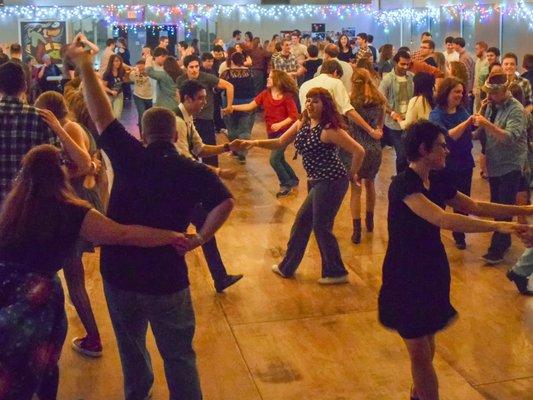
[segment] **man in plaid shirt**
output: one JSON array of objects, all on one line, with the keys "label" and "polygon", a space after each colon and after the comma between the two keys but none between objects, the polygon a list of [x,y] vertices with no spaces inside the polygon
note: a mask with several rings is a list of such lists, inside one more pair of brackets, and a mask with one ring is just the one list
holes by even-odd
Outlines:
[{"label": "man in plaid shirt", "polygon": [[295,55],[291,53],[291,39],[283,39],[281,45],[282,51],[277,53],[272,56],[272,65],[273,69],[283,71],[296,80],[298,76],[305,74],[305,69],[299,64],[297,59]]},{"label": "man in plaid shirt", "polygon": [[522,89],[524,96],[524,106],[528,111],[533,112],[533,97],[531,85],[529,81],[525,78],[521,77],[517,72],[518,59],[515,53],[506,53],[502,59],[502,68],[507,76],[509,82],[518,85]]},{"label": "man in plaid shirt", "polygon": [[25,104],[20,100],[24,95],[26,88],[24,72],[21,66],[13,62],[8,62],[0,66],[0,189],[0,201],[1,203],[12,187],[12,183],[19,169],[23,157],[33,147],[42,144],[51,144],[59,146],[59,141],[43,119],[39,115],[36,108]]}]

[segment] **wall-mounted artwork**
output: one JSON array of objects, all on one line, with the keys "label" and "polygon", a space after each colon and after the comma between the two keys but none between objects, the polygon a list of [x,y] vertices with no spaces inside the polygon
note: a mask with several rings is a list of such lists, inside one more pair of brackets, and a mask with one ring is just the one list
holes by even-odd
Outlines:
[{"label": "wall-mounted artwork", "polygon": [[23,56],[33,56],[39,64],[41,63],[43,55],[48,54],[56,62],[61,62],[60,50],[67,42],[66,21],[19,21],[20,38],[20,42],[23,48]]}]

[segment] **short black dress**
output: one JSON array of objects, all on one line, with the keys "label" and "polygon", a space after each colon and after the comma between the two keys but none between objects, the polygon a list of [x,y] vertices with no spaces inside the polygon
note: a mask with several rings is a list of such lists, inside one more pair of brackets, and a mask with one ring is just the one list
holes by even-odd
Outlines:
[{"label": "short black dress", "polygon": [[396,330],[403,338],[412,339],[433,334],[444,328],[456,317],[457,313],[450,302],[450,271],[447,256],[440,235],[440,228],[428,222],[411,211],[404,202],[404,198],[414,193],[421,193],[434,203],[443,208],[446,200],[453,198],[457,193],[444,172],[440,172],[430,175],[430,190],[425,189],[421,178],[412,169],[408,168],[394,179],[389,188],[388,228],[389,238],[388,246],[383,266],[383,281],[379,296],[379,320],[384,326]]}]

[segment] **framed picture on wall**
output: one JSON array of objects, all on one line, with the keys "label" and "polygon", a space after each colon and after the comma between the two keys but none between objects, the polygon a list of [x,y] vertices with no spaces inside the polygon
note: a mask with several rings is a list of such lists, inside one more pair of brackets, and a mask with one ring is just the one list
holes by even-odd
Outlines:
[{"label": "framed picture on wall", "polygon": [[67,42],[67,26],[66,21],[37,21],[19,20],[19,36],[23,51],[23,56],[31,56],[35,58],[38,63],[42,63],[42,57],[47,53],[54,62],[61,62],[60,50]]},{"label": "framed picture on wall", "polygon": [[92,18],[87,18],[83,19],[77,20],[70,23],[70,28],[68,40],[71,41],[75,35],[81,32],[86,36],[89,41],[96,44],[97,42],[97,22]]}]

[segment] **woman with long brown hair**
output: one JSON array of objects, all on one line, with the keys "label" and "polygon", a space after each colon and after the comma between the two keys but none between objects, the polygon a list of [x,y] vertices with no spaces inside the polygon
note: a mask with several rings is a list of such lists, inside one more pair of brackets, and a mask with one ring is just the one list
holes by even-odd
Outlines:
[{"label": "woman with long brown hair", "polygon": [[385,44],[380,47],[379,52],[379,60],[377,64],[378,72],[381,77],[386,74],[392,71],[394,67],[393,61],[394,51],[394,46],[391,44]]},{"label": "woman with long brown hair", "polygon": [[[364,155],[364,149],[344,130],[343,120],[330,93],[322,88],[313,88],[306,95],[305,109],[300,120],[296,122],[280,137],[275,139],[246,141],[250,147],[256,146],[269,149],[277,149],[285,147],[293,141],[298,152],[302,155],[304,168],[308,176],[308,195],[298,212],[292,227],[286,253],[281,263],[272,267],[273,271],[285,279],[293,276],[303,257],[312,231],[314,232],[319,247],[322,260],[322,277],[317,281],[321,284],[336,284],[348,282],[348,273],[343,264],[337,240],[332,232],[334,221],[348,187],[349,179],[355,180]],[[339,146],[353,155],[351,170],[347,171],[339,156]]]},{"label": "woman with long brown hair", "polygon": [[[350,121],[350,128],[354,138],[364,147],[365,155],[362,165],[358,173],[358,178],[364,183],[366,198],[366,213],[365,224],[368,232],[372,232],[374,227],[374,211],[376,194],[374,180],[379,170],[382,158],[381,135],[373,136],[359,126]],[[351,105],[372,128],[382,129],[387,101],[375,85],[369,72],[362,68],[355,68],[352,76]],[[353,234],[351,239],[353,243],[358,244],[361,240],[361,205],[362,185],[352,184],[351,189],[350,205],[353,221]]]},{"label": "woman with long brown hair", "polygon": [[106,70],[103,75],[103,79],[106,89],[105,89],[108,95],[112,105],[114,114],[117,119],[120,119],[122,113],[124,102],[124,95],[123,86],[129,79],[121,56],[113,53],[110,57]]},{"label": "woman with long brown hair", "polygon": [[[167,108],[173,111],[178,110],[179,100],[179,94],[176,81],[183,73],[176,58],[172,56],[166,56],[161,66],[163,67],[163,71],[154,69],[154,57],[148,56],[145,62],[145,73],[151,78],[157,81],[158,94],[154,105]],[[154,54],[156,59],[163,57],[167,54],[163,49],[155,49]]]},{"label": "woman with long brown hair", "polygon": [[[232,106],[234,111],[251,112],[261,105],[264,109],[264,116],[268,138],[279,138],[298,118],[298,113],[296,104],[294,98],[297,95],[298,89],[293,79],[285,72],[278,70],[271,70],[267,80],[267,89],[258,94],[253,101],[247,104],[237,105]],[[277,192],[276,197],[284,197],[289,195],[294,187],[299,184],[299,180],[291,166],[287,162],[284,155],[286,147],[271,150],[270,163],[276,174],[280,183],[280,190]]]},{"label": "woman with long brown hair", "polygon": [[50,145],[40,145],[29,151],[22,161],[22,167],[12,189],[3,202],[0,217],[0,333],[0,364],[2,368],[2,377],[8,384],[2,385],[2,399],[16,400],[30,400],[35,393],[42,400],[56,400],[59,375],[58,362],[67,331],[67,322],[64,307],[64,295],[57,273],[72,250],[78,237],[101,244],[147,247],[173,245],[177,248],[186,241],[181,233],[133,225],[127,226],[116,223],[95,210],[86,202],[76,197],[69,184],[60,150]]},{"label": "woman with long brown hair", "polygon": [[[104,208],[96,188],[96,178],[100,165],[100,161],[96,155],[98,150],[94,139],[91,134],[78,123],[72,120],[64,98],[58,92],[45,92],[39,96],[35,103],[41,114],[52,130],[59,135],[68,135],[82,151],[84,162],[88,158],[90,162],[89,166],[80,166],[80,162],[75,162],[70,154],[66,152],[67,160],[72,160],[67,165],[67,172],[70,183],[78,197],[87,201],[98,211],[104,213]],[[71,254],[67,257],[63,266],[65,279],[69,290],[70,297],[83,325],[87,332],[87,336],[82,338],[75,338],[73,342],[73,348],[80,353],[92,357],[101,356],[102,346],[99,333],[85,285],[84,269],[82,261],[83,252],[95,252],[92,244],[82,239],[78,239]]]}]

